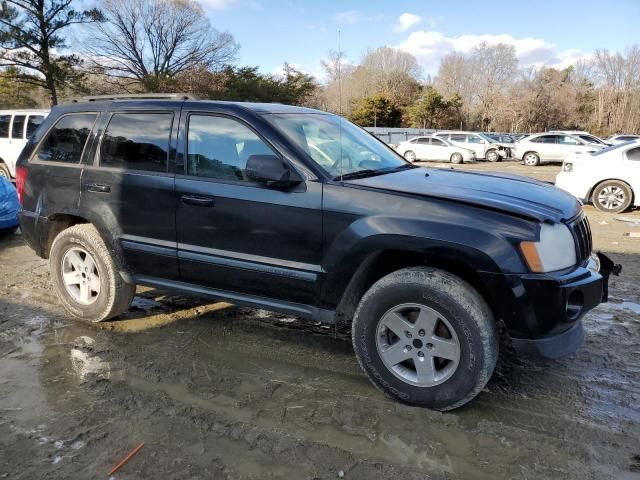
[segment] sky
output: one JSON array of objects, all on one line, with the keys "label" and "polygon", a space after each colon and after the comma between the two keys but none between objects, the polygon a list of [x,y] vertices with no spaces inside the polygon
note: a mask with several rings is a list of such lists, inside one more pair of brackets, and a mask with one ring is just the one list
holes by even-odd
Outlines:
[{"label": "sky", "polygon": [[423,69],[423,76],[436,74],[441,56],[453,51],[465,52],[482,42],[513,44],[521,66],[545,66],[563,67],[592,55],[596,49],[623,51],[625,47],[639,41],[640,0],[619,0],[608,2],[585,0],[565,0],[528,2],[500,0],[483,1],[435,0],[351,0],[200,0],[214,28],[232,33],[241,46],[237,64],[258,66],[263,73],[278,73],[285,61],[305,72],[324,79],[320,61],[327,57],[329,50],[338,48],[338,31],[340,31],[341,49],[350,63],[357,63],[366,49],[384,46],[399,48],[415,55]]}]

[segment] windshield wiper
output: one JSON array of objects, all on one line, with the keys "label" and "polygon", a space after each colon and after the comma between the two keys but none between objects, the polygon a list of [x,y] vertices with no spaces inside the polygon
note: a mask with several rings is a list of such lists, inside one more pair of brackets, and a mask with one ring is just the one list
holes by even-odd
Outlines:
[{"label": "windshield wiper", "polygon": [[390,173],[407,169],[420,168],[417,166],[409,163],[394,167],[385,168],[377,169],[365,169],[340,175],[333,178],[336,181],[341,179],[346,180],[351,179],[364,178],[370,176],[380,175]]}]

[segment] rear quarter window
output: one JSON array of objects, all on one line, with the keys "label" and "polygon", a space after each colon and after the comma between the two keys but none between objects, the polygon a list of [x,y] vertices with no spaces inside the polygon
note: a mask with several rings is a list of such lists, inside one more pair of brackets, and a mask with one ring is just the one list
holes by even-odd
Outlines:
[{"label": "rear quarter window", "polygon": [[0,115],[0,138],[8,138],[9,136],[10,127],[11,119],[12,115]]},{"label": "rear quarter window", "polygon": [[34,158],[40,161],[47,162],[58,162],[74,164],[79,163],[88,139],[97,118],[97,113],[82,113],[80,114],[68,114],[61,117],[47,133],[38,148]]},{"label": "rear quarter window", "polygon": [[106,167],[161,172],[166,172],[169,149],[169,144],[173,118],[173,112],[160,112],[158,113],[117,113],[113,114],[103,137],[100,149],[100,165]]}]

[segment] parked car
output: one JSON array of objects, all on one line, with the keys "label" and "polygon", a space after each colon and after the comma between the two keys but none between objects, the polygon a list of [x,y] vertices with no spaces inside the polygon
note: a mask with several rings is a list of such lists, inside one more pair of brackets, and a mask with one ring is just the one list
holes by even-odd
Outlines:
[{"label": "parked car", "polygon": [[12,183],[7,179],[3,177],[0,177],[0,235],[12,234],[18,229],[18,214],[20,207],[16,190]]},{"label": "parked car", "polygon": [[14,178],[16,162],[19,155],[26,143],[28,138],[42,122],[48,113],[48,110],[0,110],[0,177],[9,178]]},{"label": "parked car", "polygon": [[485,137],[486,136],[493,141],[498,143],[509,144],[513,144],[515,140],[514,139],[510,134],[500,133],[484,133]]},{"label": "parked car", "polygon": [[496,142],[481,133],[476,132],[454,131],[441,131],[433,134],[434,137],[444,139],[453,145],[459,147],[473,150],[476,154],[476,158],[494,162],[498,161],[502,158],[506,158],[509,156],[511,145],[502,143]]},{"label": "parked car", "polygon": [[531,135],[516,142],[513,151],[516,158],[522,159],[525,165],[531,166],[535,166],[543,162],[556,161],[563,161],[569,154],[576,153],[590,153],[603,148],[602,146],[591,144],[572,134],[548,133],[539,133]]},{"label": "parked car", "polygon": [[640,135],[626,134],[616,134],[618,135],[609,136],[611,137],[607,138],[607,142],[613,145],[616,144],[625,143],[631,141],[636,141],[640,140]]},{"label": "parked car", "polygon": [[556,185],[572,194],[584,202],[590,202],[600,210],[613,213],[623,212],[633,205],[640,206],[640,144],[636,142],[628,142],[610,147],[591,154],[584,154],[572,156],[565,160],[561,170],[556,179]]},{"label": "parked car", "polygon": [[[79,319],[102,322],[128,310],[138,284],[188,295],[195,295],[307,317],[322,322],[350,324],[355,354],[372,383],[402,402],[446,411],[467,403],[483,389],[492,374],[498,354],[498,319],[502,319],[517,351],[555,358],[573,353],[583,341],[582,316],[606,298],[607,278],[614,264],[604,256],[593,257],[588,223],[580,203],[570,194],[543,182],[494,174],[415,167],[366,131],[333,114],[287,105],[202,101],[171,95],[163,99],[133,98],[78,102],[56,106],[19,157],[16,182],[21,203],[20,223],[24,238],[40,257],[49,258],[52,285],[68,315]],[[313,149],[323,144],[339,145],[340,149]]]},{"label": "parked car", "polygon": [[567,134],[574,135],[581,139],[588,144],[592,144],[600,146],[603,148],[610,145],[610,143],[598,137],[587,132],[579,131],[551,131],[547,133],[554,133]]},{"label": "parked car", "polygon": [[400,155],[404,156],[408,161],[413,162],[420,160],[431,161],[449,161],[456,164],[475,161],[475,152],[470,149],[458,147],[453,145],[443,138],[439,138],[431,136],[420,136],[399,144],[396,149]]}]

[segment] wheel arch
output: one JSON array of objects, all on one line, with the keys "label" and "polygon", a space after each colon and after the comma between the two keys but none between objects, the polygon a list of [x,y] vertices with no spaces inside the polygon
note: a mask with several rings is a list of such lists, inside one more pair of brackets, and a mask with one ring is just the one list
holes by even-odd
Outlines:
[{"label": "wheel arch", "polygon": [[424,251],[393,249],[382,250],[371,254],[365,259],[352,277],[342,295],[336,309],[336,318],[339,323],[350,323],[361,298],[372,285],[386,275],[405,268],[422,266],[436,268],[455,275],[470,284],[486,301],[496,319],[501,316],[498,308],[494,301],[494,297],[480,277],[472,259],[463,251],[436,247]]},{"label": "wheel arch", "polygon": [[49,258],[49,254],[54,240],[62,231],[75,225],[80,224],[91,223],[86,219],[77,215],[65,213],[55,213],[47,217],[47,224],[48,226],[46,235],[44,239],[43,248],[43,258]]}]

